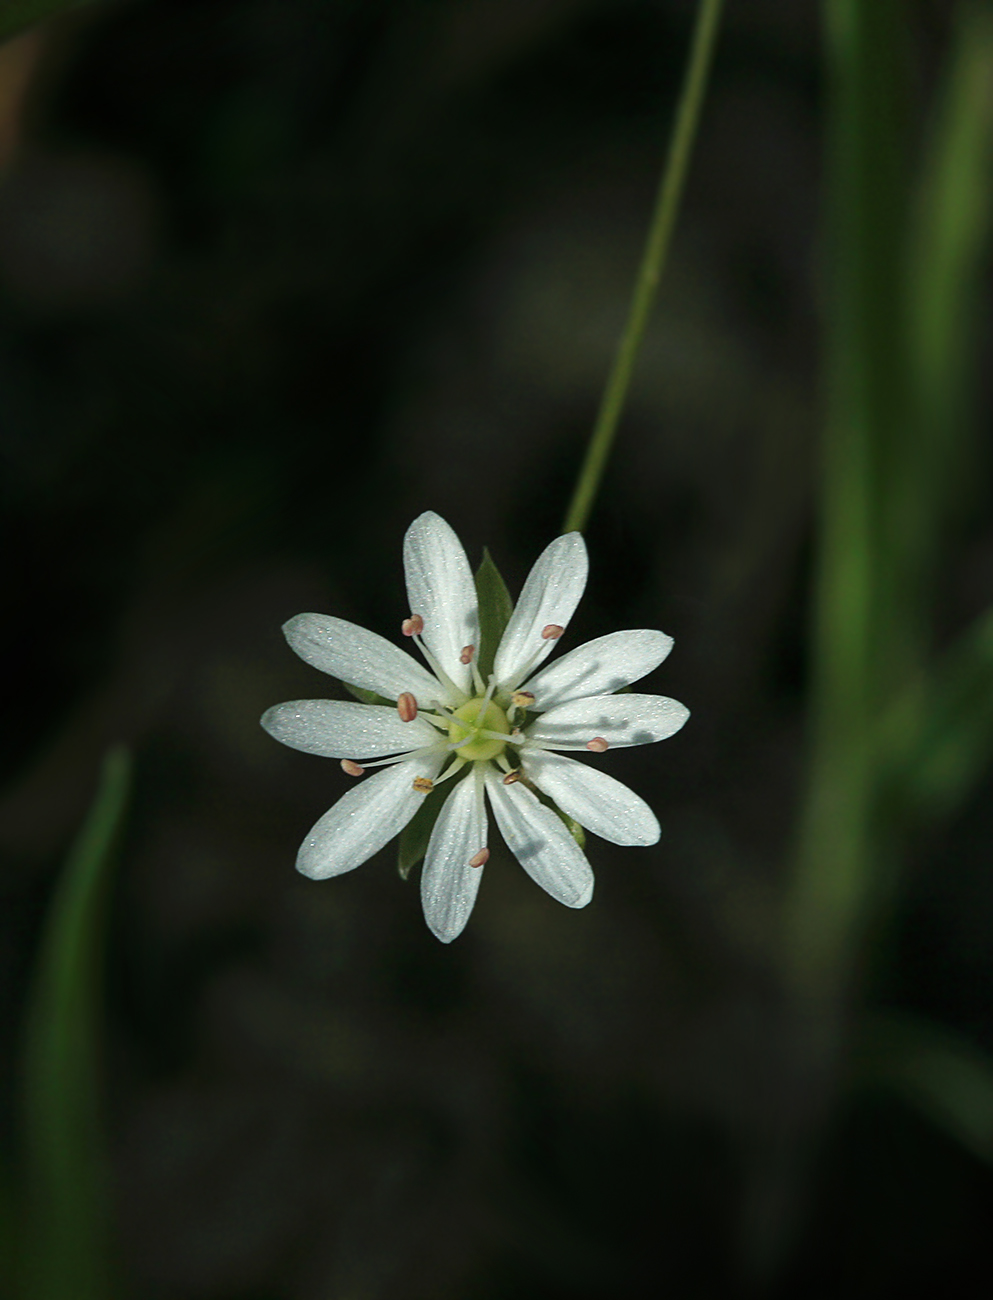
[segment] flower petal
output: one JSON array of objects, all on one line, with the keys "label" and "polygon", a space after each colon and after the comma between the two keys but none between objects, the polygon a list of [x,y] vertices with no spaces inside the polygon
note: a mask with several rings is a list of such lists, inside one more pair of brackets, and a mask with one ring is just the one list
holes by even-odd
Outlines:
[{"label": "flower petal", "polygon": [[535,709],[546,710],[575,699],[614,692],[640,679],[660,664],[671,651],[673,639],[660,631],[641,629],[615,632],[585,643],[555,661],[527,683],[527,689],[535,695]]},{"label": "flower petal", "polygon": [[439,683],[417,660],[381,636],[344,620],[324,615],[305,613],[292,618],[282,628],[292,649],[309,664],[343,681],[392,699],[407,691],[413,694],[421,707],[427,707],[442,694]]},{"label": "flower petal", "polygon": [[403,555],[410,612],[420,616],[424,623],[422,640],[457,687],[468,695],[473,694],[471,668],[459,661],[465,646],[479,647],[479,620],[476,591],[471,570],[462,544],[453,529],[437,514],[429,511],[422,514],[410,525],[404,540]]},{"label": "flower petal", "polygon": [[456,784],[443,806],[431,834],[421,879],[421,894],[425,918],[431,931],[445,944],[454,940],[464,929],[475,902],[484,868],[470,866],[470,860],[486,845],[488,828],[483,799],[482,774],[475,764],[473,770]]},{"label": "flower petal", "polygon": [[590,901],[593,891],[593,873],[584,855],[560,818],[520,782],[505,786],[499,773],[489,766],[484,777],[498,826],[506,843],[527,873],[555,899],[573,908],[583,907]]},{"label": "flower petal", "polygon": [[274,706],[262,716],[261,725],[274,738],[295,749],[333,758],[368,759],[406,752],[434,743],[441,738],[438,730],[420,717],[405,724],[393,707],[327,700],[302,700]]},{"label": "flower petal", "polygon": [[533,667],[544,660],[556,644],[554,639],[543,640],[541,634],[547,625],[567,626],[585,588],[589,562],[581,533],[573,532],[558,537],[545,549],[532,568],[496,653],[494,671],[501,686],[514,689]]},{"label": "flower petal", "polygon": [[439,771],[444,757],[441,753],[404,760],[364,779],[349,791],[317,822],[301,845],[296,864],[298,871],[313,879],[323,879],[345,873],[363,864],[406,826],[423,802],[425,794],[414,789],[413,783],[416,777],[435,778]]},{"label": "flower petal", "polygon": [[681,728],[689,716],[689,710],[679,702],[662,696],[625,693],[580,699],[558,706],[538,716],[527,729],[527,739],[549,749],[568,750],[584,749],[591,738],[602,737],[613,747],[630,746],[656,742],[669,737]]},{"label": "flower petal", "polygon": [[522,757],[522,765],[526,775],[566,813],[591,832],[612,843],[628,846],[646,846],[656,843],[661,835],[658,821],[647,803],[625,785],[602,771],[549,751],[526,750]]}]

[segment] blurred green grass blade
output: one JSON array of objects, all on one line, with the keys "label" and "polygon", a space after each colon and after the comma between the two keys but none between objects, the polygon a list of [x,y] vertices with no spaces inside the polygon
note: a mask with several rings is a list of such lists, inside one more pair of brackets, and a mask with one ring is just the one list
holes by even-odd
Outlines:
[{"label": "blurred green grass blade", "polygon": [[475,582],[479,607],[481,645],[478,649],[477,666],[485,681],[492,671],[497,647],[513,611],[513,602],[505,583],[488,550],[484,549],[483,560],[475,576]]},{"label": "blurred green grass blade", "polygon": [[1,1164],[0,1169],[0,1297],[11,1297],[15,1295],[16,1259],[15,1202],[10,1171],[6,1164]]},{"label": "blurred green grass blade", "polygon": [[907,709],[898,708],[888,721],[882,741],[889,759],[889,787],[915,821],[949,815],[968,797],[993,761],[993,609],[987,611],[931,671],[924,691],[916,692]]},{"label": "blurred green grass blade", "polygon": [[958,508],[968,480],[966,450],[976,357],[976,326],[985,292],[993,193],[993,10],[970,2],[960,7],[914,213],[908,263],[908,317],[917,447],[913,456],[918,482],[916,507],[905,521],[905,544],[923,550],[937,551],[937,529],[950,506]]},{"label": "blurred green grass blade", "polygon": [[65,11],[78,7],[89,0],[0,0],[0,42],[12,37],[32,26]]},{"label": "blurred green grass blade", "polygon": [[24,1270],[27,1300],[106,1300],[112,1289],[108,1180],[101,1121],[100,1061],[104,966],[103,955],[114,846],[127,806],[130,788],[130,757],[123,748],[111,751],[105,760],[97,796],[60,877],[43,933],[28,1010],[24,1068],[24,1151],[27,1199]]},{"label": "blurred green grass blade", "polygon": [[873,737],[882,697],[908,673],[900,554],[889,514],[905,425],[907,357],[904,314],[905,261],[903,247],[908,191],[905,139],[907,76],[903,6],[895,0],[824,0],[828,99],[827,142],[827,299],[825,330],[827,414],[822,440],[811,698],[812,748],[809,783],[801,823],[797,865],[787,916],[787,958],[791,977],[805,996],[831,999],[847,984],[872,885],[875,862],[872,828],[875,779]]},{"label": "blurred green grass blade", "polygon": [[855,1083],[860,1086],[886,1090],[903,1098],[936,1126],[983,1161],[993,1162],[993,1058],[954,1032],[915,1016],[883,1016],[870,1023],[854,1055]]}]

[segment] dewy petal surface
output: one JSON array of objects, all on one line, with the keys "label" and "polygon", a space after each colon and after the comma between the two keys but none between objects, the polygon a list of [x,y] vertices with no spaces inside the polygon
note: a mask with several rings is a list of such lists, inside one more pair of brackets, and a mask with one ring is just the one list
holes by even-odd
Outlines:
[{"label": "dewy petal surface", "polygon": [[689,715],[689,710],[679,702],[662,696],[627,693],[618,695],[584,698],[561,705],[538,716],[527,731],[527,738],[547,748],[564,750],[583,749],[591,738],[602,737],[612,747],[630,746],[656,742],[668,738],[682,727]]},{"label": "dewy petal surface", "polygon": [[369,759],[406,752],[435,743],[440,739],[438,730],[420,717],[407,724],[401,720],[395,708],[329,700],[302,700],[273,706],[262,716],[261,725],[274,738],[295,749],[332,758]]},{"label": "dewy petal surface", "polygon": [[364,779],[345,794],[314,826],[300,847],[296,864],[298,871],[313,879],[324,879],[345,873],[363,864],[406,826],[423,802],[425,795],[413,789],[414,778],[421,776],[433,779],[439,772],[444,756],[440,753],[405,760]]},{"label": "dewy petal surface", "polygon": [[508,786],[503,784],[501,775],[491,768],[486,771],[486,784],[498,826],[506,843],[530,877],[555,899],[572,908],[584,907],[590,900],[593,892],[593,873],[584,855],[560,818],[542,803],[520,781]]},{"label": "dewy petal surface", "polygon": [[439,696],[440,688],[435,678],[417,660],[383,637],[347,621],[330,616],[307,613],[291,618],[282,629],[292,649],[309,664],[343,681],[392,699],[407,691],[414,694],[420,707],[426,707]]},{"label": "dewy petal surface", "polygon": [[420,615],[424,622],[422,638],[452,681],[468,695],[472,693],[471,669],[459,661],[464,646],[479,646],[479,625],[477,597],[472,572],[460,540],[447,522],[434,512],[425,512],[412,523],[404,537],[403,556],[410,613]]},{"label": "dewy petal surface", "polygon": [[578,698],[612,693],[640,679],[660,664],[671,651],[673,639],[660,631],[641,629],[615,632],[585,643],[558,659],[527,682],[527,689],[535,695],[535,709],[546,710]]},{"label": "dewy petal surface", "polygon": [[462,932],[474,906],[484,867],[470,867],[470,859],[486,846],[488,828],[482,796],[482,774],[475,765],[466,778],[459,780],[445,801],[431,834],[421,879],[421,895],[425,918],[430,929],[442,942],[449,943]]},{"label": "dewy petal surface", "polygon": [[558,537],[543,551],[530,572],[496,654],[494,668],[498,683],[508,688],[520,685],[519,678],[546,658],[557,642],[541,639],[541,632],[549,624],[567,627],[585,588],[588,572],[587,552],[581,533],[573,532]]},{"label": "dewy petal surface", "polygon": [[549,751],[527,751],[522,757],[522,765],[526,775],[566,813],[594,834],[615,844],[627,846],[646,846],[656,843],[660,836],[659,823],[648,804],[624,784],[600,770]]}]

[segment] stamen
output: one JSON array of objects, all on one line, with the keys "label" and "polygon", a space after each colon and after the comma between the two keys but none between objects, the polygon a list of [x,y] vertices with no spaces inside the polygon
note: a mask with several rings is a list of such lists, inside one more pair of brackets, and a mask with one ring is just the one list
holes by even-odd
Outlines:
[{"label": "stamen", "polygon": [[428,793],[432,791],[434,787],[434,781],[426,777],[419,776],[414,779],[413,784],[413,789],[418,792],[424,793]]},{"label": "stamen", "polygon": [[[544,659],[550,647],[543,645],[537,648],[515,675],[513,681],[505,681],[502,685],[509,690],[514,690],[514,683],[522,683],[526,681],[539,661]],[[561,625],[549,624],[542,631],[541,638],[545,641],[558,639],[564,633],[564,629]]]},{"label": "stamen", "polygon": [[363,764],[363,769],[394,765],[425,756],[443,754],[449,747],[439,738],[436,743],[403,753],[373,761],[368,761]]},{"label": "stamen", "polygon": [[471,645],[463,647],[460,657],[460,662],[464,665],[469,665],[473,660],[475,653],[475,646]]},{"label": "stamen", "polygon": [[590,751],[596,753],[602,753],[607,751],[609,747],[609,743],[604,737],[595,737],[586,743],[586,748]]},{"label": "stamen", "polygon": [[409,692],[404,692],[397,698],[397,708],[401,721],[406,722],[411,722],[417,718],[418,714],[418,706],[415,696]]},{"label": "stamen", "polygon": [[[450,698],[458,700],[460,704],[468,701],[468,697],[464,691],[457,687],[425,644],[418,631],[412,631],[410,634],[439,682],[449,693]],[[420,625],[423,630],[423,621],[418,616],[414,616]]]},{"label": "stamen", "polygon": [[486,691],[477,714],[477,718],[484,716],[491,701],[497,685],[495,675],[491,673]]},{"label": "stamen", "polygon": [[359,777],[364,774],[365,768],[353,761],[348,759],[343,759],[341,762],[341,769],[348,775],[355,778]]},{"label": "stamen", "polygon": [[412,614],[402,622],[402,634],[409,637],[416,636],[423,632],[424,624],[423,619],[420,615]]},{"label": "stamen", "polygon": [[467,761],[459,755],[455,755],[452,765],[439,777],[435,780],[434,785],[437,786],[454,776],[466,766]]},{"label": "stamen", "polygon": [[503,779],[503,785],[510,785],[515,783],[520,780],[521,776],[520,769],[515,769],[507,774]]},{"label": "stamen", "polygon": [[480,850],[469,860],[469,867],[480,868],[488,861],[490,855],[490,851],[486,846]]},{"label": "stamen", "polygon": [[529,709],[534,702],[535,698],[534,693],[527,691],[521,690],[513,693],[511,698],[514,705],[522,709]]}]

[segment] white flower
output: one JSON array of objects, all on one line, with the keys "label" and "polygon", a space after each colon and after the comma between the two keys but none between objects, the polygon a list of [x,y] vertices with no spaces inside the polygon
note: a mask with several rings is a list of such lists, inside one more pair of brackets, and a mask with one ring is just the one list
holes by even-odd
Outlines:
[{"label": "white flower", "polygon": [[448,943],[462,932],[474,904],[489,851],[485,792],[503,838],[526,872],[553,897],[570,907],[585,907],[593,893],[593,873],[574,835],[547,799],[577,824],[618,845],[651,845],[659,839],[659,825],[649,806],[623,783],[558,751],[591,751],[656,742],[674,734],[689,717],[685,706],[665,697],[620,691],[655,668],[669,653],[673,640],[658,630],[619,631],[587,642],[538,672],[568,624],[586,585],[588,560],[580,533],[561,535],[548,546],[533,567],[496,650],[488,682],[479,674],[480,620],[476,587],[464,549],[450,525],[431,511],[414,520],[404,539],[404,561],[410,614],[402,630],[420,646],[428,668],[382,637],[336,617],[301,613],[283,627],[289,644],[306,662],[352,686],[396,702],[396,706],[313,699],[282,704],[266,711],[261,723],[273,737],[298,750],[340,759],[345,772],[360,778],[368,767],[383,767],[346,793],[315,825],[300,847],[296,866],[306,876],[322,880],[360,866],[407,826],[433,788],[457,776],[431,832],[420,884],[425,917],[435,936]]}]

